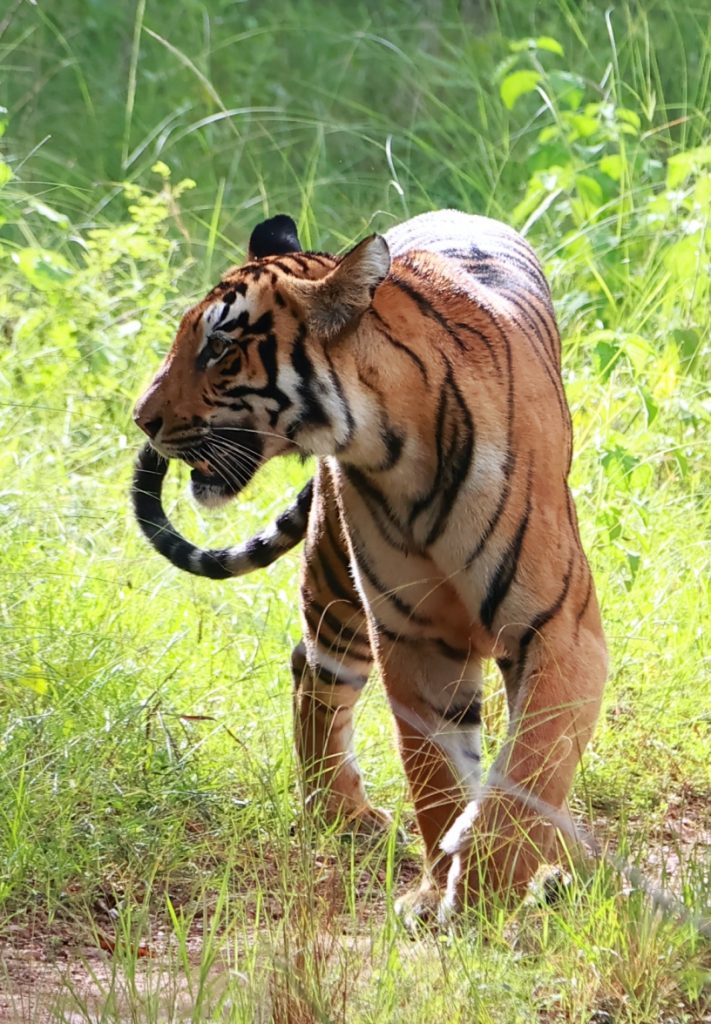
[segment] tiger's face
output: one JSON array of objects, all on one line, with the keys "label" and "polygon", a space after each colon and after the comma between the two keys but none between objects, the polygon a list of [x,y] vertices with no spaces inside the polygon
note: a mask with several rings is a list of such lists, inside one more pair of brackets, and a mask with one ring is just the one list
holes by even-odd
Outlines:
[{"label": "tiger's face", "polygon": [[326,448],[338,417],[330,391],[334,388],[325,346],[359,318],[370,303],[372,292],[390,268],[387,244],[377,236],[367,239],[339,261],[323,254],[302,253],[292,219],[282,215],[260,224],[251,235],[248,264],[231,270],[207,296],[183,316],[173,346],[151,384],[134,409],[134,419],[160,454],[185,461],[191,468],[191,489],[196,500],[205,505],[220,504],[238,494],[264,462],[274,456],[294,451],[314,452],[314,431],[323,433]]}]

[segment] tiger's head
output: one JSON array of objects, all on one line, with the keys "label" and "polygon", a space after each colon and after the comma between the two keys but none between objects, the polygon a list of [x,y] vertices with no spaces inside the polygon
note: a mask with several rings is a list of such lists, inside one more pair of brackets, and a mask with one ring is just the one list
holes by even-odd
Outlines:
[{"label": "tiger's head", "polygon": [[230,269],[205,298],[183,315],[174,343],[152,383],[136,404],[133,418],[162,456],[182,459],[191,466],[191,489],[196,500],[205,505],[220,504],[238,494],[261,465],[273,456],[299,450],[308,454],[333,454],[350,429],[328,348],[340,337],[354,329],[371,304],[374,291],[388,273],[391,259],[386,241],[380,235],[369,236],[341,258],[302,251],[293,219],[281,214],[255,227],[250,240],[247,264]]}]

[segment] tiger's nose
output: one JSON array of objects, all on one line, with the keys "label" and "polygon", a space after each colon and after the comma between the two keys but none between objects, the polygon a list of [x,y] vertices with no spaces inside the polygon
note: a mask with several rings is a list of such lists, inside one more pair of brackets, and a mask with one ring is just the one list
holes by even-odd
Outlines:
[{"label": "tiger's nose", "polygon": [[144,403],[139,401],[134,410],[133,415],[134,423],[148,435],[151,440],[155,439],[159,432],[163,424],[163,417],[159,416],[151,415],[151,410],[145,407]]},{"label": "tiger's nose", "polygon": [[148,435],[151,439],[155,439],[163,423],[162,417],[155,417],[155,418],[145,423],[139,423],[139,425]]}]

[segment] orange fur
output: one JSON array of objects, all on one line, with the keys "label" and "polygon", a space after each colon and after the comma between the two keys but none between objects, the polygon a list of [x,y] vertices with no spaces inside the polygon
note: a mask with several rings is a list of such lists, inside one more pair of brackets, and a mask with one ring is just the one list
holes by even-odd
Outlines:
[{"label": "orange fur", "polygon": [[[323,795],[327,813],[383,820],[368,803],[352,748],[352,712],[374,659],[390,698],[430,871],[425,891],[448,907],[495,892],[518,894],[551,848],[553,830],[545,809],[561,809],[597,717],[606,670],[605,646],[595,594],[567,481],[572,449],[571,425],[560,376],[560,342],[548,290],[535,256],[519,235],[495,222],[445,211],[424,216],[360,244],[340,261],[326,255],[275,251],[234,270],[184,318],[164,366],[137,407],[136,417],[163,455],[184,458],[210,479],[227,475],[231,494],[268,458],[299,449],[318,458],[302,571],[303,642],[294,658],[297,749],[308,799]],[[509,733],[482,797],[478,785],[481,661],[496,656],[504,675],[510,711]],[[245,451],[252,433],[260,438],[246,465],[229,446],[230,430],[238,431]]]}]

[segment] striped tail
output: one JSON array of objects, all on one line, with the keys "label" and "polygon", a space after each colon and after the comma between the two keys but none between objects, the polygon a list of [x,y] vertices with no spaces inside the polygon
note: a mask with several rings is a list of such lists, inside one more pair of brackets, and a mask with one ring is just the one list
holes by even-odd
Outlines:
[{"label": "striped tail", "polygon": [[168,469],[168,461],[158,454],[150,444],[146,444],[137,457],[132,484],[132,498],[135,515],[143,533],[157,551],[178,568],[196,575],[218,580],[245,574],[268,565],[295,546],[304,538],[313,494],[313,480],[308,482],[291,505],[284,511],[268,529],[256,535],[242,545],[220,549],[202,549],[189,542],[176,531],[164,512],[161,500],[162,485]]}]

